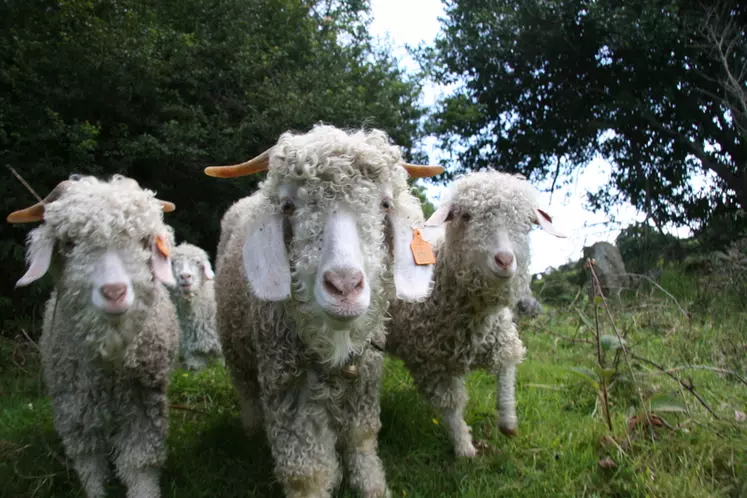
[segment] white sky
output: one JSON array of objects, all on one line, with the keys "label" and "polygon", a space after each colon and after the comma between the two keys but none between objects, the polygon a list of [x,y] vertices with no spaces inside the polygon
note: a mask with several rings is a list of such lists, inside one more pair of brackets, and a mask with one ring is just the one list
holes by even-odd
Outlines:
[{"label": "white sky", "polygon": [[[579,258],[583,247],[602,240],[613,242],[620,229],[636,219],[643,220],[642,216],[629,203],[614,210],[616,225],[605,224],[608,220],[603,212],[596,213],[585,209],[586,193],[595,190],[608,180],[611,167],[605,160],[597,159],[576,174],[573,183],[566,188],[556,190],[551,199],[549,192],[540,194],[542,202],[552,216],[554,224],[567,235],[567,239],[558,239],[538,229],[531,233],[532,260],[531,269],[533,273],[541,272],[551,266],[555,267]],[[416,46],[423,42],[430,43],[438,33],[440,26],[438,19],[445,14],[440,0],[371,0],[373,20],[370,33],[393,45],[393,54],[400,59],[402,66],[413,72],[418,66],[408,55],[404,45]],[[448,89],[429,84],[424,88],[423,103],[429,106],[448,93]],[[431,162],[436,162],[444,153],[435,146],[435,139],[431,137],[425,140],[424,146],[429,153]],[[428,193],[436,207],[443,186],[429,186]],[[538,185],[539,188],[550,187],[551,181],[545,185]]]}]

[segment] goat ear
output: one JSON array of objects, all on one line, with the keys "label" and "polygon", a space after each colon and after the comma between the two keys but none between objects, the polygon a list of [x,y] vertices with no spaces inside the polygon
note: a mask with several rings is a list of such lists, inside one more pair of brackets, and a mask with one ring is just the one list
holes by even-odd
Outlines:
[{"label": "goat ear", "polygon": [[209,261],[204,261],[202,265],[203,272],[204,276],[207,280],[212,280],[215,276],[210,263]]},{"label": "goat ear", "polygon": [[555,228],[552,223],[552,219],[550,215],[544,211],[540,209],[535,209],[535,218],[534,222],[538,225],[544,230],[550,234],[560,238],[565,238],[567,236]]},{"label": "goat ear", "polygon": [[283,230],[283,217],[278,214],[267,214],[253,223],[249,228],[246,241],[243,248],[243,263],[247,279],[254,294],[260,299],[271,301],[280,301],[286,299],[290,296],[291,284],[291,278],[289,260],[285,244]]},{"label": "goat ear", "polygon": [[438,208],[425,223],[425,227],[435,227],[439,226],[448,221],[452,220],[452,212],[450,204],[445,204]]},{"label": "goat ear", "polygon": [[173,273],[170,255],[171,248],[166,236],[159,234],[154,239],[152,243],[151,268],[154,277],[169,287],[175,286],[176,282]]},{"label": "goat ear", "polygon": [[[411,247],[414,236],[414,231],[406,218],[390,213],[388,217],[392,234],[393,274],[397,298],[407,301],[421,301],[430,295],[434,269],[434,264],[416,264]],[[421,243],[427,243],[423,239]]]},{"label": "goat ear", "polygon": [[43,232],[34,230],[29,238],[27,253],[27,259],[29,267],[25,274],[17,281],[16,287],[22,287],[28,285],[42,277],[49,269],[53,255],[54,245],[54,238],[50,236],[45,236]]}]

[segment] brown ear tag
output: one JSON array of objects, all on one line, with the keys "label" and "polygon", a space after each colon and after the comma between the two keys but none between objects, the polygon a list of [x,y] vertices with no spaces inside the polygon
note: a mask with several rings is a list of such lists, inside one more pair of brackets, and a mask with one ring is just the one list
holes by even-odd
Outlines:
[{"label": "brown ear tag", "polygon": [[436,260],[430,244],[422,238],[421,230],[417,228],[413,228],[413,239],[410,245],[415,263],[418,265],[424,265],[435,264]]},{"label": "brown ear tag", "polygon": [[155,244],[157,249],[164,257],[168,257],[170,252],[168,245],[164,237],[159,234],[156,238]]}]

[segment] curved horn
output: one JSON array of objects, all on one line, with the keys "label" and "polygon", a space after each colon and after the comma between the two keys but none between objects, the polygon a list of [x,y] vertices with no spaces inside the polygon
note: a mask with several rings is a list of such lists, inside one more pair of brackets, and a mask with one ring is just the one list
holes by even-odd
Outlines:
[{"label": "curved horn", "polygon": [[176,209],[175,204],[171,202],[158,199],[157,199],[161,204],[163,212],[168,213],[172,212]]},{"label": "curved horn", "polygon": [[[135,179],[128,177],[119,175],[118,180],[119,184],[123,184],[127,186],[138,190],[142,190],[139,184]],[[175,211],[175,206],[173,203],[159,199],[156,199],[161,205],[163,212],[167,213]]]},{"label": "curved horn", "polygon": [[209,176],[220,178],[232,178],[244,176],[268,170],[269,164],[269,158],[271,149],[268,150],[248,161],[239,164],[224,166],[212,166],[205,168],[204,173]]},{"label": "curved horn", "polygon": [[444,168],[442,166],[422,165],[418,165],[406,163],[403,163],[404,168],[406,169],[409,175],[414,178],[422,178],[435,176],[440,174],[444,172]]},{"label": "curved horn", "polygon": [[57,185],[42,201],[24,209],[15,211],[7,216],[7,221],[12,224],[21,223],[25,223],[43,221],[44,211],[45,205],[54,201],[60,197],[69,187],[72,184],[73,180],[64,180]]}]

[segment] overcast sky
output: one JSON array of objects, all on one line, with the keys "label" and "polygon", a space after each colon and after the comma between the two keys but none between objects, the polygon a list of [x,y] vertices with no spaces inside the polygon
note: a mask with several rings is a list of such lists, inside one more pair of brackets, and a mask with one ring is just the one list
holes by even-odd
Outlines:
[{"label": "overcast sky", "polygon": [[[555,267],[580,257],[583,246],[601,240],[613,242],[619,231],[616,227],[605,224],[608,219],[602,212],[596,213],[584,208],[587,192],[605,184],[609,177],[610,165],[601,159],[593,162],[577,174],[570,186],[556,191],[551,198],[549,193],[542,193],[541,198],[545,208],[553,217],[555,225],[568,235],[568,239],[558,239],[536,228],[531,235],[532,257],[531,272],[541,272],[551,265]],[[371,0],[373,19],[371,30],[374,35],[392,44],[394,52],[406,69],[413,70],[417,67],[404,48],[406,44],[416,46],[422,42],[430,43],[438,33],[440,25],[438,18],[444,15],[441,0]],[[625,205],[615,210],[616,221],[624,226],[637,218],[643,219],[631,205]],[[424,104],[431,105],[449,90],[431,84],[426,86],[423,98]],[[433,163],[443,156],[443,151],[436,149],[434,140],[430,139],[424,144]],[[436,206],[442,187],[429,187],[429,193]],[[549,184],[537,187],[548,188]]]}]

